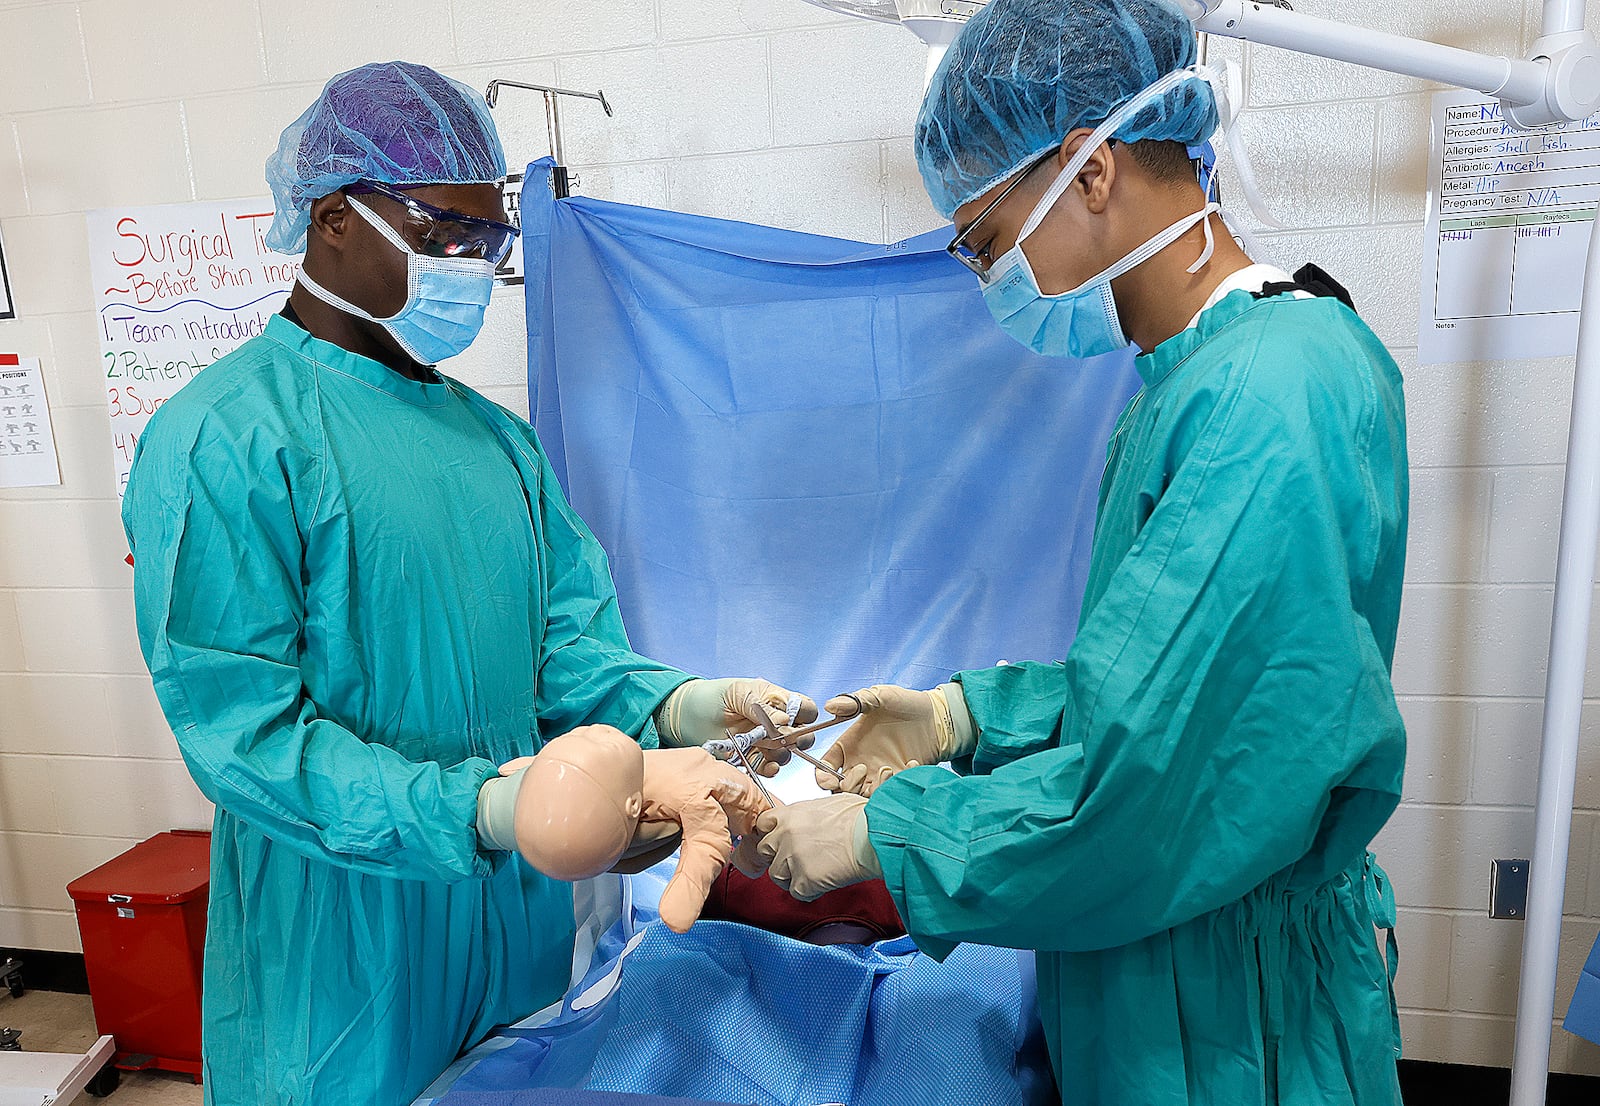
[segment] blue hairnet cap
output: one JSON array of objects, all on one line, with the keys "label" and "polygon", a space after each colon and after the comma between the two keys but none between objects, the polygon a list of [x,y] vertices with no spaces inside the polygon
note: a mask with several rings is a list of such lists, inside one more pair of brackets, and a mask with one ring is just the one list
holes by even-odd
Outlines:
[{"label": "blue hairnet cap", "polygon": [[305,249],[311,202],[362,179],[397,185],[493,183],[506,177],[505,156],[485,99],[476,91],[425,66],[399,61],[369,64],[333,77],[313,104],[282,133],[277,150],[266,162],[266,176],[276,204],[276,215],[265,241],[270,248],[292,254]]},{"label": "blue hairnet cap", "polygon": [[[916,125],[915,154],[928,195],[945,218],[1078,128],[1098,126],[1129,98],[1167,74],[1195,63],[1196,41],[1190,20],[1170,0],[993,0],[968,21],[948,50],[929,87]],[[1184,82],[1133,116],[1113,137],[1126,141],[1172,140],[1196,144],[1212,135],[1218,121],[1210,86],[1198,79]]]}]

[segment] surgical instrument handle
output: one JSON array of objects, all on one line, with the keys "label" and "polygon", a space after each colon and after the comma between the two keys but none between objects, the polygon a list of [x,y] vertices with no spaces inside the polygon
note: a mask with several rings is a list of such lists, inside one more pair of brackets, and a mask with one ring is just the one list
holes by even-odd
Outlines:
[{"label": "surgical instrument handle", "polygon": [[779,734],[784,744],[791,745],[795,739],[812,735],[840,724],[854,720],[865,712],[859,701],[850,696],[857,705],[857,709],[852,712],[838,714],[831,718]]}]

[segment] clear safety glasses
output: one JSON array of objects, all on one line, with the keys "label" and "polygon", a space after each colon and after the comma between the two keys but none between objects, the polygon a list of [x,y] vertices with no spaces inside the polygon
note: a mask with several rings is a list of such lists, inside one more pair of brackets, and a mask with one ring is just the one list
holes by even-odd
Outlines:
[{"label": "clear safety glasses", "polygon": [[988,251],[976,252],[968,245],[982,224],[996,209],[1035,169],[1057,153],[1059,145],[1053,146],[1025,165],[1015,176],[1011,183],[983,208],[973,221],[947,245],[946,252],[976,275],[982,281],[987,281],[988,270],[993,260]]},{"label": "clear safety glasses", "polygon": [[406,208],[405,227],[407,240],[417,244],[418,252],[427,256],[443,258],[471,258],[487,260],[498,267],[509,255],[520,232],[516,227],[497,221],[446,210],[410,196],[397,187],[371,181],[363,181],[343,189],[348,194],[376,193],[396,201]]},{"label": "clear safety glasses", "polygon": [[[946,252],[966,267],[985,283],[988,279],[988,271],[993,260],[987,249],[981,252],[972,250],[967,243],[973,240],[981,224],[1031,173],[1059,150],[1059,146],[1053,146],[1023,167],[1005,189],[984,207],[973,221],[947,245]],[[1214,185],[1214,168],[1201,159],[1196,157],[1194,164],[1197,179],[1208,198]],[[1107,147],[1116,145],[1117,139],[1106,139]]]}]

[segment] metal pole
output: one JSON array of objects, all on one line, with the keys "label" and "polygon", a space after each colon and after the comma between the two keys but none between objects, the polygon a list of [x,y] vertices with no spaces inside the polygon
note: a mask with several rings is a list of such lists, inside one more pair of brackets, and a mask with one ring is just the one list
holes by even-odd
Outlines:
[{"label": "metal pole", "polygon": [[485,94],[486,101],[491,108],[497,106],[499,91],[502,87],[506,87],[543,92],[556,95],[595,100],[599,102],[608,117],[612,116],[614,112],[602,89],[592,93],[546,85],[521,82],[504,79],[493,79],[488,84]]},{"label": "metal pole", "polygon": [[548,90],[544,94],[547,113],[547,123],[551,140],[553,157],[558,165],[565,165],[565,161],[560,122],[558,99],[557,94]]},{"label": "metal pole", "polygon": [[551,185],[553,193],[560,200],[570,195],[570,177],[565,161],[560,119],[559,98],[566,97],[596,100],[610,118],[614,113],[602,90],[591,93],[545,85],[500,79],[490,80],[485,93],[486,103],[492,108],[497,105],[500,89],[506,87],[542,92],[546,109],[547,126],[554,165],[551,170]]},{"label": "metal pole", "polygon": [[[1198,30],[1472,89],[1518,104],[1534,104],[1541,100],[1545,87],[1545,67],[1531,61],[1475,53],[1453,47],[1317,18],[1252,0],[1186,0],[1190,12],[1203,5],[1205,13],[1194,20]],[[1551,4],[1578,3],[1581,14],[1581,0],[1550,0]]]},{"label": "metal pole", "polygon": [[1545,1101],[1566,874],[1597,547],[1600,543],[1600,215],[1598,211],[1588,250],[1576,360],[1544,712],[1534,846],[1524,938],[1512,1080],[1511,1106],[1541,1106]]},{"label": "metal pole", "polygon": [[1548,36],[1583,30],[1585,25],[1585,6],[1582,0],[1545,0],[1543,10],[1542,35]]}]

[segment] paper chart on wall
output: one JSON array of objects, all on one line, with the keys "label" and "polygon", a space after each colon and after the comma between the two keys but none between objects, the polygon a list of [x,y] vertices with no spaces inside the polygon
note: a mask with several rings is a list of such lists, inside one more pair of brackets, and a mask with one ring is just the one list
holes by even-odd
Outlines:
[{"label": "paper chart on wall", "polygon": [[1455,91],[1434,96],[1429,167],[1429,213],[1425,240],[1418,356],[1422,364],[1528,357],[1572,356],[1574,352],[1587,249],[1600,192],[1600,118],[1531,131],[1518,131],[1503,119],[1499,103],[1479,93]]},{"label": "paper chart on wall", "polygon": [[39,359],[0,353],[0,488],[11,488],[60,485],[58,462]]},{"label": "paper chart on wall", "polygon": [[263,240],[274,213],[271,199],[246,200],[105,209],[88,213],[90,261],[107,392],[117,490],[122,495],[138,439],[153,412],[207,366],[264,330],[267,320],[280,309],[299,271],[300,258],[270,251]]}]

